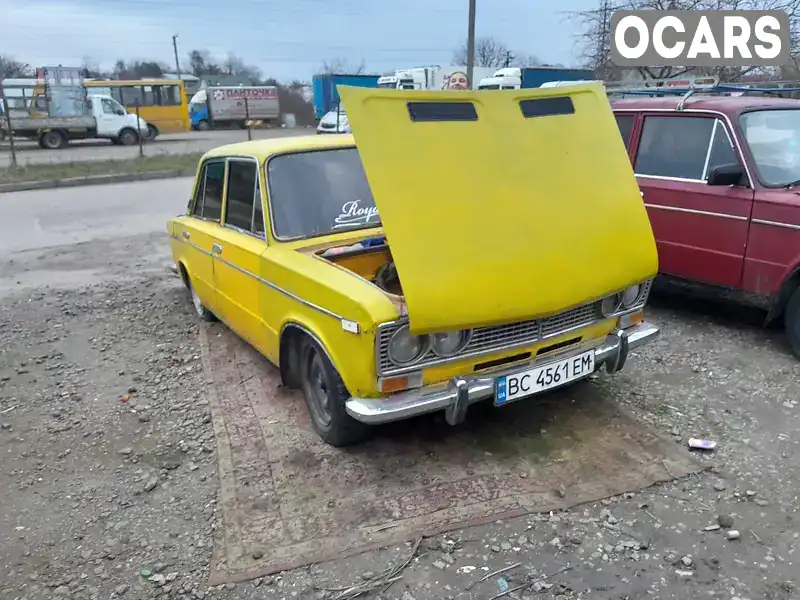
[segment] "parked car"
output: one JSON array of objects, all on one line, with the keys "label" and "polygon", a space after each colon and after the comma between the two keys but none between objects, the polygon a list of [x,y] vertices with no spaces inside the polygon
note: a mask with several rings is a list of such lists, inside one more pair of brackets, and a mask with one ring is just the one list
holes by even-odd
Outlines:
[{"label": "parked car", "polygon": [[[187,213],[168,222],[173,257],[200,317],[221,320],[279,367],[285,385],[303,390],[315,431],[331,445],[352,444],[365,438],[373,425],[442,410],[451,426],[462,422],[470,404],[485,400],[499,407],[527,396],[585,378],[603,367],[610,374],[623,369],[631,350],[657,338],[660,330],[644,320],[643,311],[658,263],[655,242],[625,150],[601,85],[485,96],[480,92],[458,91],[458,102],[442,102],[442,93],[340,87],[355,135],[289,137],[225,145],[202,156]],[[531,185],[531,165],[535,165],[536,185]]]},{"label": "parked car", "polygon": [[336,109],[330,111],[324,115],[318,124],[317,129],[317,134],[332,134],[351,133],[351,129],[349,123],[348,118],[343,105],[341,105]]},{"label": "parked car", "polygon": [[743,301],[766,309],[768,322],[782,317],[789,344],[800,358],[800,168],[800,104],[797,100],[761,97],[696,96],[687,100],[680,111],[678,98],[642,98],[613,101],[612,105],[645,202],[658,246],[660,273],[695,284],[701,289],[722,289]]}]

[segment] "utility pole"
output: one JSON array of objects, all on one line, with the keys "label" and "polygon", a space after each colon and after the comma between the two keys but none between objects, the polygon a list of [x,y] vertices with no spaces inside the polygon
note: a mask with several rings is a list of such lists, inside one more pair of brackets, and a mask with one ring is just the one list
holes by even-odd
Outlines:
[{"label": "utility pole", "polygon": [[598,32],[597,63],[597,70],[601,79],[605,79],[609,76],[608,69],[610,41],[609,36],[610,17],[611,9],[608,0],[602,0],[600,12],[600,31]]},{"label": "utility pole", "polygon": [[506,56],[504,64],[504,67],[509,68],[510,64],[513,59],[513,55],[510,51],[506,51]]},{"label": "utility pole", "polygon": [[475,58],[475,29],[476,7],[476,0],[469,0],[469,20],[468,27],[467,50],[467,77],[470,87],[474,89],[473,82],[473,74]]},{"label": "utility pole", "polygon": [[172,35],[172,37],[175,61],[177,72],[178,78],[181,79],[181,70],[179,61],[178,54],[177,42],[178,34]]}]

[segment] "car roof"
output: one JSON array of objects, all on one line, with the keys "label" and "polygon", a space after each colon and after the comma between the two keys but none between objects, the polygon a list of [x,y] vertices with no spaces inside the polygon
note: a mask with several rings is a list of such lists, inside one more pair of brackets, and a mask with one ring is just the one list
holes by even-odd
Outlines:
[{"label": "car roof", "polygon": [[[747,110],[760,109],[800,109],[800,102],[795,99],[755,96],[732,97],[728,96],[706,96],[699,95],[688,98],[684,103],[684,110],[704,110],[724,113],[729,116],[735,116]],[[611,101],[612,107],[616,109],[639,110],[656,110],[675,111],[681,96],[672,95],[668,97],[653,98],[649,97],[625,98]]]},{"label": "car roof", "polygon": [[239,156],[255,157],[262,162],[275,155],[290,152],[309,151],[327,149],[332,149],[356,146],[352,134],[315,134],[313,135],[287,136],[228,144],[217,147],[205,153],[201,160],[218,157]]}]

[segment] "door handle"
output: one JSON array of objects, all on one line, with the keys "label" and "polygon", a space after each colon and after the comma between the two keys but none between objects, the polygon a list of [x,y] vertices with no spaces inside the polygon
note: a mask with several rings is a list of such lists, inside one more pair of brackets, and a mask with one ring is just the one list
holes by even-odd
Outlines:
[{"label": "door handle", "polygon": [[190,235],[188,231],[183,231],[182,234],[184,238],[188,240],[190,237]]},{"label": "door handle", "polygon": [[212,244],[212,251],[218,254],[221,254],[222,252],[222,246],[219,244],[214,243],[216,244]]}]

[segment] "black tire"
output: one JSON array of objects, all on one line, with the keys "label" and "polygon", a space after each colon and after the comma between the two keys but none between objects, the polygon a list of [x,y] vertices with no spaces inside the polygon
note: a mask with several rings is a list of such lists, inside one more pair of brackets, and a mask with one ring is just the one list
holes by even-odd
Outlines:
[{"label": "black tire", "polygon": [[796,357],[800,359],[800,286],[794,292],[787,304],[784,316],[785,330],[789,344]]},{"label": "black tire", "polygon": [[345,402],[351,397],[340,376],[325,353],[315,341],[306,338],[301,341],[299,370],[302,390],[307,403],[312,424],[322,439],[332,446],[339,447],[356,444],[368,438],[372,431],[371,427],[354,419],[346,412]]},{"label": "black tire", "polygon": [[187,287],[190,293],[190,297],[192,301],[196,313],[203,321],[210,322],[215,322],[219,320],[209,309],[205,307],[191,284],[191,282],[187,275],[186,281],[188,282]]},{"label": "black tire", "polygon": [[124,146],[130,146],[136,144],[138,141],[138,136],[137,132],[132,129],[127,128],[122,130],[119,134],[118,139],[120,144]]},{"label": "black tire", "polygon": [[159,133],[158,129],[154,126],[152,125],[148,125],[147,132],[147,138],[149,141],[153,141],[158,137]]},{"label": "black tire", "polygon": [[198,123],[197,128],[198,130],[203,131],[207,131],[210,129],[210,125],[208,121],[207,120],[203,120]]},{"label": "black tire", "polygon": [[62,132],[55,130],[51,130],[42,134],[39,141],[41,148],[53,150],[62,148],[67,145],[67,139]]}]

